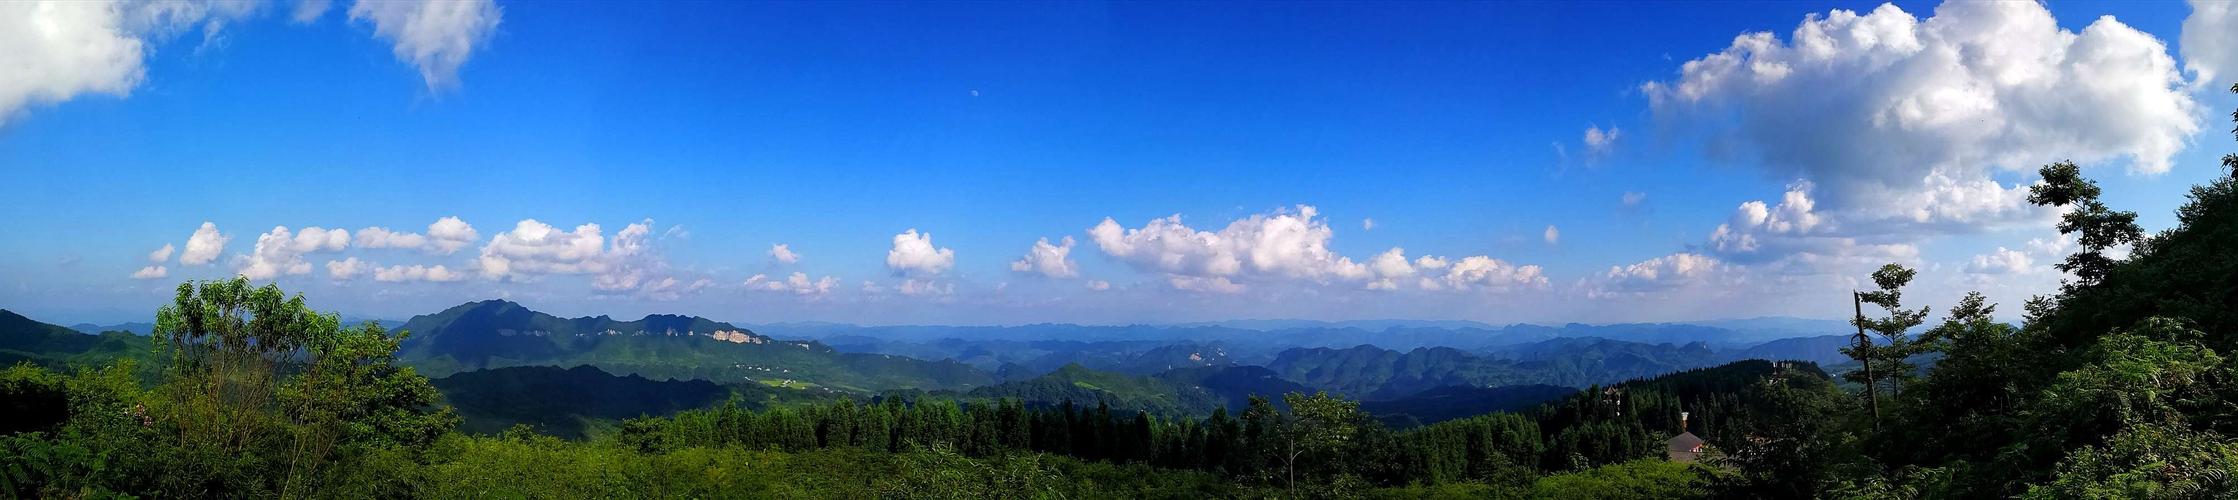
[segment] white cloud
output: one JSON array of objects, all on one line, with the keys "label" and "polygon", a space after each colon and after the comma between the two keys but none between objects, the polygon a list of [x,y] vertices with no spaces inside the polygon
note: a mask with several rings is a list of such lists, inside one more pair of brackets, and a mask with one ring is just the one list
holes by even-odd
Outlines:
[{"label": "white cloud", "polygon": [[592,285],[595,290],[610,292],[637,290],[648,294],[659,295],[663,291],[657,289],[674,285],[672,277],[664,275],[666,264],[653,254],[650,240],[652,220],[647,219],[638,223],[629,224],[621,231],[617,232],[607,252],[600,256],[603,271],[593,277]]},{"label": "white cloud", "polygon": [[[1108,217],[1088,231],[1103,253],[1142,270],[1187,277],[1218,278],[1233,286],[1237,280],[1297,279],[1324,282],[1332,280],[1357,280],[1369,277],[1368,267],[1336,254],[1327,247],[1333,232],[1313,206],[1299,205],[1294,211],[1281,210],[1234,221],[1218,232],[1199,231],[1182,224],[1178,215],[1153,220],[1141,229],[1126,229]],[[1228,286],[1206,287],[1193,285],[1187,289],[1216,289]]]},{"label": "white cloud", "polygon": [[432,254],[450,255],[480,239],[478,232],[458,217],[445,217],[428,225],[426,235],[404,232],[392,231],[384,227],[367,227],[358,231],[356,243],[359,247],[373,248],[419,249]]},{"label": "white cloud", "polygon": [[451,254],[479,240],[479,232],[456,216],[442,218],[428,226],[429,247],[431,252],[447,255]]},{"label": "white cloud", "polygon": [[428,240],[424,235],[405,232],[395,232],[382,227],[365,227],[357,232],[355,244],[362,248],[410,248],[414,249],[424,247]]},{"label": "white cloud", "polygon": [[1542,235],[1544,241],[1548,244],[1555,244],[1559,243],[1560,233],[1555,224],[1547,226]]},{"label": "white cloud", "polygon": [[1501,260],[1483,256],[1470,256],[1459,259],[1444,269],[1445,273],[1439,277],[1441,288],[1465,291],[1479,289],[1498,291],[1543,287],[1548,283],[1540,267],[1535,265],[1518,266]]},{"label": "white cloud", "polygon": [[1060,245],[1053,245],[1045,238],[1039,239],[1024,257],[1011,263],[1011,268],[1014,272],[1027,273],[1037,273],[1053,278],[1071,278],[1079,276],[1077,263],[1070,259],[1069,253],[1075,245],[1075,240],[1068,236],[1061,239]]},{"label": "white cloud", "polygon": [[[1777,205],[1769,205],[1762,201],[1750,201],[1739,204],[1728,221],[1715,228],[1703,246],[1717,269],[1728,271],[1739,280],[1756,274],[1758,284],[1777,285],[1802,276],[1816,276],[1842,279],[1869,273],[1872,267],[1891,262],[1915,262],[1918,258],[1918,247],[1885,234],[1861,235],[1835,223],[1829,216],[1819,211],[1812,183],[1798,182],[1788,187]],[[1625,286],[1621,276],[1603,275],[1596,294],[1602,296],[1652,291],[1651,287]]]},{"label": "white cloud", "polygon": [[145,79],[144,59],[156,42],[196,27],[213,40],[227,22],[255,13],[259,3],[244,1],[190,1],[24,0],[0,3],[0,69],[0,118],[1,124],[31,106],[60,103],[84,94],[127,95]]},{"label": "white cloud", "polygon": [[648,281],[639,291],[644,296],[653,300],[666,301],[676,300],[686,295],[693,295],[713,285],[713,280],[706,278],[699,278],[687,284],[683,281],[673,276],[667,276]]},{"label": "white cloud", "polygon": [[1103,280],[1088,280],[1085,285],[1089,290],[1096,291],[1105,291],[1110,289],[1112,285],[1108,282]]},{"label": "white cloud", "polygon": [[1591,283],[1588,292],[1589,296],[1598,297],[1652,293],[1704,283],[1715,274],[1725,269],[1726,265],[1714,257],[1691,253],[1676,253],[1625,266],[1613,266]]},{"label": "white cloud", "polygon": [[1647,196],[1645,193],[1637,192],[1626,192],[1621,195],[1620,200],[1621,205],[1628,208],[1640,206],[1646,200]]},{"label": "white cloud", "polygon": [[297,24],[309,24],[315,22],[331,8],[331,0],[297,0],[295,5],[290,14],[291,21]]},{"label": "white cloud", "polygon": [[331,279],[338,281],[347,281],[364,272],[370,265],[354,257],[340,260],[330,260],[324,264]]},{"label": "white cloud", "polygon": [[2189,0],[2194,12],[2183,22],[2180,42],[2188,68],[2195,72],[2198,81],[2205,84],[2209,91],[2224,89],[2234,77],[2238,77],[2238,3],[2226,0]]},{"label": "white cloud", "polygon": [[134,279],[159,279],[168,276],[168,270],[166,266],[156,265],[152,265],[141,268],[130,275]]},{"label": "white cloud", "polygon": [[[683,281],[670,275],[668,265],[653,245],[653,221],[649,219],[627,225],[610,240],[605,238],[601,226],[587,222],[567,232],[531,218],[517,222],[513,229],[496,234],[482,248],[476,264],[482,277],[500,280],[519,280],[541,275],[590,275],[593,290],[604,293],[634,292],[658,300],[667,300],[675,295]],[[431,228],[431,235],[457,235],[459,231]]]},{"label": "white cloud", "polygon": [[492,279],[500,279],[540,274],[585,274],[605,271],[607,265],[603,249],[605,242],[601,227],[593,222],[579,225],[572,231],[563,231],[534,219],[523,219],[512,230],[498,233],[482,249],[478,261],[481,274]]},{"label": "white cloud", "polygon": [[894,288],[898,293],[909,296],[930,297],[951,295],[954,291],[954,285],[950,283],[941,283],[929,280],[921,280],[914,278],[907,278]]},{"label": "white cloud", "polygon": [[206,221],[192,234],[179,258],[182,265],[205,265],[214,262],[230,239],[230,236],[219,232],[214,223]]},{"label": "white cloud", "polygon": [[947,248],[937,248],[933,245],[930,233],[920,233],[913,228],[894,236],[886,261],[887,267],[898,274],[917,276],[932,276],[941,274],[952,267],[954,263],[954,252]]},{"label": "white cloud", "polygon": [[1700,142],[1712,157],[1758,164],[1775,178],[1810,180],[1826,188],[1823,209],[1861,224],[1885,219],[1897,230],[1944,226],[1967,228],[2039,218],[2018,192],[2023,186],[2003,187],[1990,178],[1995,171],[2025,171],[2062,158],[2094,163],[2126,158],[2133,172],[2155,173],[2167,170],[2170,158],[2199,127],[2196,109],[2163,43],[2107,16],[2077,33],[2061,29],[2047,10],[2036,2],[1947,2],[1924,22],[1890,4],[1863,15],[1841,10],[1806,17],[1785,43],[1769,32],[1742,34],[1725,50],[1685,63],[1677,80],[1643,84],[1655,117],[1665,130]]},{"label": "white cloud", "polygon": [[1407,259],[1402,248],[1394,247],[1369,259],[1368,266],[1377,278],[1367,284],[1366,288],[1376,290],[1394,290],[1398,288],[1399,281],[1414,276],[1417,272]]},{"label": "white cloud", "polygon": [[1240,293],[1245,289],[1242,285],[1235,283],[1224,277],[1207,277],[1172,275],[1168,278],[1169,285],[1175,289],[1180,290],[1208,292],[1229,294]]},{"label": "white cloud", "polygon": [[1471,256],[1456,258],[1425,256],[1409,261],[1404,253],[1404,249],[1395,247],[1371,258],[1367,264],[1374,277],[1363,286],[1371,290],[1397,290],[1414,278],[1412,285],[1423,290],[1443,290],[1460,291],[1483,290],[1502,292],[1523,289],[1543,288],[1548,281],[1540,267],[1535,265],[1518,265],[1486,256]]},{"label": "white cloud", "polygon": [[1763,201],[1750,201],[1740,204],[1727,222],[1718,226],[1710,236],[1710,247],[1718,253],[1730,257],[1734,256],[1767,254],[1780,255],[1801,249],[1830,231],[1834,227],[1815,211],[1816,203],[1811,196],[1814,186],[1808,182],[1799,182],[1790,185],[1777,206],[1767,206]]},{"label": "white cloud", "polygon": [[166,262],[174,252],[174,246],[170,244],[165,245],[151,252],[147,256],[150,263],[160,264]]},{"label": "white cloud", "polygon": [[251,280],[268,280],[284,275],[298,275],[311,273],[312,266],[303,258],[304,254],[334,252],[345,249],[350,240],[349,232],[339,229],[329,230],[318,227],[306,227],[299,232],[291,231],[287,226],[277,226],[272,230],[259,236],[252,253],[237,259],[237,273]]},{"label": "white cloud", "polygon": [[795,272],[783,280],[773,280],[762,274],[753,275],[743,283],[744,287],[750,290],[786,293],[812,298],[825,296],[835,289],[840,282],[836,277],[828,276],[812,281],[806,273]]},{"label": "white cloud", "polygon": [[1372,218],[1363,218],[1362,223],[1362,229],[1365,231],[1372,231],[1376,226],[1376,221]]},{"label": "white cloud", "polygon": [[373,270],[373,276],[376,281],[383,282],[413,282],[417,281],[432,282],[453,282],[463,280],[467,274],[451,270],[442,265],[424,266],[420,265],[396,266],[379,267]]},{"label": "white cloud", "polygon": [[1621,135],[1620,129],[1614,127],[1604,130],[1595,125],[1588,128],[1584,133],[1583,141],[1589,153],[1595,156],[1605,156],[1612,148]]},{"label": "white cloud", "polygon": [[793,264],[799,262],[800,256],[789,248],[788,244],[779,243],[773,244],[768,253],[772,260],[780,264]]},{"label": "white cloud", "polygon": [[1427,256],[1410,263],[1401,248],[1393,248],[1360,264],[1329,249],[1333,232],[1314,207],[1302,205],[1293,210],[1280,210],[1236,220],[1217,232],[1195,230],[1182,224],[1178,215],[1153,220],[1141,229],[1124,229],[1109,217],[1088,231],[1103,252],[1141,271],[1163,273],[1174,289],[1237,294],[1253,283],[1295,281],[1319,283],[1355,283],[1372,290],[1396,290],[1410,278],[1420,277],[1413,285],[1428,290],[1481,290],[1500,291],[1543,287],[1547,281],[1538,265],[1518,265],[1486,256],[1453,258]]},{"label": "white cloud", "polygon": [[1995,251],[1988,254],[1978,255],[1973,258],[1963,271],[1970,274],[2017,274],[2029,272],[2032,267],[2032,261],[2029,256],[2020,251],[2008,249],[2004,247],[1997,247]]},{"label": "white cloud", "polygon": [[2058,259],[2062,259],[2073,252],[2076,248],[2072,237],[2067,234],[2059,234],[2049,239],[2039,238],[2031,239],[2026,245],[2028,249],[2038,255]]},{"label": "white cloud", "polygon": [[115,5],[103,2],[61,0],[0,2],[0,67],[10,68],[0,79],[0,124],[27,106],[63,102],[83,93],[98,93],[125,96],[143,79],[143,40],[135,33],[127,32],[122,25],[124,14]]},{"label": "white cloud", "polygon": [[396,58],[416,66],[429,89],[441,89],[454,84],[459,69],[469,58],[475,49],[494,34],[503,14],[492,0],[360,0],[348,10],[352,21],[366,21],[373,25],[375,37],[392,42]]}]

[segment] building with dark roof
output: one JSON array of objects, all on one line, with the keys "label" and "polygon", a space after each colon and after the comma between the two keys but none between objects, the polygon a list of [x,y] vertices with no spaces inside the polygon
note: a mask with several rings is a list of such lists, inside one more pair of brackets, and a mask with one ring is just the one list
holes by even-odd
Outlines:
[{"label": "building with dark roof", "polygon": [[1689,413],[1681,412],[1681,433],[1667,440],[1667,448],[1668,460],[1676,462],[1688,463],[1697,462],[1706,447],[1706,442],[1686,429]]}]

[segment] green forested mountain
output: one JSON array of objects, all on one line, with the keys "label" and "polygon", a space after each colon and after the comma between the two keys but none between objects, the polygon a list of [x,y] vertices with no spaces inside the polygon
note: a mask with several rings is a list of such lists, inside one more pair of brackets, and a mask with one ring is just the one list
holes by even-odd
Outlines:
[{"label": "green forested mountain", "polygon": [[1247,406],[1251,397],[1279,398],[1283,394],[1311,392],[1311,388],[1283,378],[1268,368],[1257,366],[1203,366],[1199,367],[1178,368],[1157,374],[1155,378],[1184,387],[1200,388],[1218,398],[1224,407],[1231,411],[1240,411]]},{"label": "green forested mountain", "polygon": [[1039,377],[1002,383],[973,389],[967,395],[977,398],[1014,399],[1042,406],[1054,406],[1066,402],[1091,406],[1101,403],[1123,411],[1143,411],[1164,416],[1189,416],[1205,414],[1224,406],[1223,398],[1202,387],[1178,383],[1160,378],[1094,370],[1073,363]]},{"label": "green forested mountain", "polygon": [[69,326],[74,330],[89,334],[96,334],[114,331],[119,331],[142,335],[151,335],[155,324],[144,322],[126,322],[109,325],[100,325],[89,323],[82,323]]},{"label": "green forested mountain", "polygon": [[87,334],[65,327],[36,321],[7,310],[0,310],[0,365],[9,365],[27,361],[52,366],[72,364],[99,365],[120,359],[145,357],[149,351],[149,339],[122,332]]},{"label": "green forested mountain", "polygon": [[1543,403],[1577,394],[1579,389],[1571,387],[1534,384],[1491,387],[1451,386],[1435,388],[1397,399],[1361,402],[1361,409],[1386,425],[1395,428],[1406,428],[1496,412],[1516,412],[1533,408]]},{"label": "green forested mountain", "polygon": [[1518,361],[1521,368],[1531,371],[1541,383],[1577,387],[1652,376],[1719,364],[1725,357],[1717,354],[1704,343],[1697,342],[1682,344],[1632,342],[1590,337],[1570,337],[1497,348],[1488,351],[1492,356]]},{"label": "green forested mountain", "polygon": [[927,361],[890,355],[842,353],[816,342],[775,340],[729,324],[696,317],[655,315],[632,321],[619,321],[604,316],[567,319],[533,311],[512,302],[493,300],[465,304],[434,314],[415,317],[399,328],[411,332],[398,357],[434,377],[476,369],[517,366],[595,366],[610,373],[639,375],[653,378],[704,379],[721,383],[750,382],[795,389],[824,388],[865,394],[896,388],[967,388],[993,382],[991,375],[955,361]]},{"label": "green forested mountain", "polygon": [[456,409],[462,419],[459,430],[490,435],[519,424],[527,424],[539,432],[569,439],[582,439],[595,430],[610,427],[624,419],[651,416],[663,416],[733,400],[750,408],[837,396],[770,387],[762,384],[718,384],[704,380],[654,380],[634,375],[616,376],[587,365],[564,369],[546,366],[523,366],[470,371],[431,380],[432,385],[443,393],[443,402]]},{"label": "green forested mountain", "polygon": [[1315,388],[1364,399],[1393,399],[1437,387],[1458,385],[1483,387],[1535,383],[1541,380],[1513,362],[1474,355],[1458,349],[1446,348],[1420,348],[1404,353],[1368,345],[1343,349],[1316,348],[1287,350],[1279,354],[1266,366],[1283,377]]}]

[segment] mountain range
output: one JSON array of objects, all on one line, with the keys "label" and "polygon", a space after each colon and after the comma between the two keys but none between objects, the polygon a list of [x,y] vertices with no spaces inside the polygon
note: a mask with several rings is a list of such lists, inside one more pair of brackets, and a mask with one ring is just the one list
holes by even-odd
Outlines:
[{"label": "mountain range", "polygon": [[938,389],[967,388],[994,382],[989,374],[953,360],[928,361],[886,354],[842,353],[818,342],[776,340],[730,324],[690,316],[650,315],[638,320],[620,321],[605,316],[564,318],[534,311],[509,301],[493,300],[463,304],[438,313],[413,317],[399,328],[413,332],[400,349],[399,358],[433,377],[473,370],[517,366],[593,366],[612,373],[656,378],[705,379],[722,383],[749,381],[777,387],[806,389],[820,387],[859,393],[906,388]]},{"label": "mountain range", "polygon": [[[580,437],[628,416],[666,414],[734,399],[751,406],[820,399],[925,394],[971,399],[1015,398],[1033,405],[1107,404],[1119,410],[1196,416],[1220,407],[1239,412],[1254,395],[1278,402],[1284,393],[1324,391],[1360,399],[1368,412],[1396,426],[1430,423],[1460,416],[1526,408],[1582,388],[1752,359],[1792,359],[1834,366],[1844,360],[1845,335],[1809,335],[1758,341],[1752,338],[1832,326],[1811,320],[1761,319],[1714,324],[1518,325],[1402,321],[1328,322],[1264,320],[1161,326],[862,326],[797,322],[752,328],[701,317],[657,314],[627,321],[606,316],[562,318],[504,300],[484,300],[414,317],[394,327],[409,333],[398,358],[431,377],[474,431],[492,432],[520,422],[560,435]],[[0,362],[27,361],[51,365],[149,355],[148,324],[55,326],[0,310]]]}]

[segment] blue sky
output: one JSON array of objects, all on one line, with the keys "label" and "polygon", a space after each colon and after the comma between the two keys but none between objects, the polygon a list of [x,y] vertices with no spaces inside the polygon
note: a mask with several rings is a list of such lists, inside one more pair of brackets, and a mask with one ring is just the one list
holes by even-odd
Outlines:
[{"label": "blue sky", "polygon": [[[1976,288],[2009,305],[2056,288],[2061,247],[2048,213],[2014,202],[2038,164],[2075,157],[2108,189],[2108,201],[2163,229],[2187,187],[2217,175],[2215,159],[2229,150],[2227,81],[2238,75],[2232,8],[2171,2],[1970,5],[1764,2],[1536,3],[578,3],[461,2],[177,4],[11,3],[0,42],[28,70],[0,77],[0,167],[14,187],[0,206],[0,306],[54,322],[145,320],[179,281],[250,274],[347,314],[399,318],[491,296],[566,315],[679,312],[747,322],[814,320],[872,323],[1155,322],[1264,317],[1470,319],[1497,322],[1602,322],[1847,314],[1844,296],[1876,264],[1896,260],[1925,270],[1914,296],[1938,306]],[[1772,46],[1737,73],[1686,70],[1686,63],[1739,52],[1738,34],[1769,31]],[[1852,44],[1814,53],[1795,39],[1799,25],[1821,24]],[[185,262],[205,221],[226,241]],[[41,39],[24,20],[51,20],[71,37]],[[371,242],[368,227],[423,236]],[[1036,240],[1068,249],[1031,260]],[[138,43],[102,53],[85,39]]]}]

